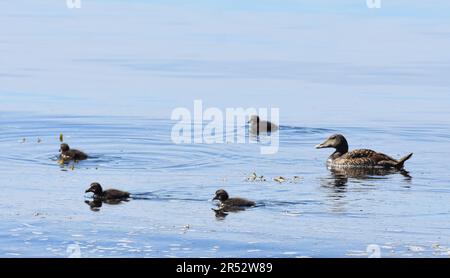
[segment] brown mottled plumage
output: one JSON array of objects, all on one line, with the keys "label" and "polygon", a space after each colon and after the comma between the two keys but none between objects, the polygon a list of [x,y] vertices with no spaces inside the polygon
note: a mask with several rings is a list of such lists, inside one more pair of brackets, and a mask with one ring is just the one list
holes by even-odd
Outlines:
[{"label": "brown mottled plumage", "polygon": [[337,134],[331,136],[323,143],[316,146],[316,148],[334,148],[337,150],[329,157],[328,162],[330,166],[339,167],[348,167],[385,168],[387,169],[392,168],[400,170],[403,169],[405,162],[412,157],[412,153],[398,160],[382,153],[367,149],[359,149],[348,152],[348,145],[347,141],[343,135]]}]

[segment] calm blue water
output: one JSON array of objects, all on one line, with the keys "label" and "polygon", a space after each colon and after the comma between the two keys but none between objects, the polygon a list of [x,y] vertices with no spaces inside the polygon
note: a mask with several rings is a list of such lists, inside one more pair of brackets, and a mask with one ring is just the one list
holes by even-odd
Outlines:
[{"label": "calm blue water", "polygon": [[[384,1],[381,10],[367,10],[364,1],[287,1],[283,3],[276,1],[217,1],[213,3],[194,1],[83,1],[81,9],[67,9],[64,1],[14,1],[0,4],[0,32],[0,171],[2,191],[0,206],[0,257],[67,257],[72,244],[79,246],[84,257],[367,257],[367,245],[377,244],[383,257],[450,257],[449,215],[450,111],[450,56],[449,17],[442,12],[450,8],[447,2],[398,1],[394,4]],[[202,99],[205,107],[280,108],[280,151],[275,155],[261,155],[259,144],[173,144],[170,137],[173,123],[170,119],[173,108],[184,107],[192,110],[194,99]],[[324,164],[331,150],[317,150],[313,147],[335,132],[345,134],[352,148],[371,148],[398,157],[414,151],[414,156],[406,165],[409,176],[399,174],[358,176],[329,171]],[[93,181],[135,193],[139,198],[117,205],[105,205],[93,211],[86,202],[85,190]],[[211,200],[216,189],[225,188],[230,194],[255,200],[261,206],[221,218],[216,217]],[[56,160],[61,132],[69,144],[90,154],[94,157],[73,167],[61,167]],[[266,181],[247,181],[253,172],[265,177]],[[298,180],[281,184],[272,180],[277,176]]]}]

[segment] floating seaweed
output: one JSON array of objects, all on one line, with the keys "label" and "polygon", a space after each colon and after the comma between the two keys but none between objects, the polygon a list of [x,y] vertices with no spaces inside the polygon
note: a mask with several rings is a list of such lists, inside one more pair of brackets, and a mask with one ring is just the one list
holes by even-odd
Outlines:
[{"label": "floating seaweed", "polygon": [[287,179],[281,176],[274,178],[273,180],[279,183],[282,183],[287,181]]},{"label": "floating seaweed", "polygon": [[247,181],[250,182],[258,182],[256,181],[262,182],[266,181],[266,178],[263,176],[258,176],[255,172],[253,173],[248,177],[247,176]]},{"label": "floating seaweed", "polygon": [[248,181],[252,182],[256,180],[257,176],[257,175],[255,172],[251,174],[247,179],[247,181]]},{"label": "floating seaweed", "polygon": [[[287,182],[292,183],[300,183],[303,179],[303,177],[299,176],[295,176],[292,178],[287,178],[282,176],[278,176],[278,177],[273,178],[273,181],[280,183],[280,184],[283,183]],[[266,182],[267,180],[265,176],[263,175],[260,176],[258,175],[254,172],[249,176],[247,177],[246,181],[251,182]]]}]

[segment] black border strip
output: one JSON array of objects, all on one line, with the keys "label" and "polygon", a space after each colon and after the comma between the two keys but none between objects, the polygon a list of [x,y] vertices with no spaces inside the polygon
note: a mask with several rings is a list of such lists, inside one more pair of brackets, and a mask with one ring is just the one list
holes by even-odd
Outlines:
[{"label": "black border strip", "polygon": [[[445,273],[450,272],[450,260],[444,259],[0,259],[0,273],[5,274],[67,274],[74,275],[99,273],[99,275],[129,275],[134,273],[145,276],[157,273],[168,275],[175,274],[193,274],[200,277],[231,274],[241,274],[248,275],[256,273],[264,275],[278,275],[282,274],[293,275],[320,275],[353,274],[363,275],[376,274],[380,275],[393,274],[403,275],[407,273],[417,274],[422,273],[429,275],[438,271]],[[210,265],[208,276],[203,273],[194,273],[186,272],[180,273],[176,271],[190,265]],[[251,272],[249,266],[253,266]]]}]

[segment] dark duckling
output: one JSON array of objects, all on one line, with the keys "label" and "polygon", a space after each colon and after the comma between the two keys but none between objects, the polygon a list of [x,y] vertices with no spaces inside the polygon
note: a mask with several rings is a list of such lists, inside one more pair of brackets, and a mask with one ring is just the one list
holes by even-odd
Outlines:
[{"label": "dark duckling", "polygon": [[103,190],[100,184],[98,183],[92,183],[89,189],[86,190],[85,193],[91,192],[94,193],[94,199],[105,201],[125,200],[129,198],[131,194],[127,192],[114,189]]},{"label": "dark duckling", "polygon": [[259,116],[255,115],[254,115],[252,116],[251,116],[249,121],[250,127],[250,132],[253,134],[259,135],[261,133],[269,133],[277,131],[279,129],[277,125],[272,123],[268,121],[261,121]]},{"label": "dark duckling", "polygon": [[88,155],[81,151],[75,149],[71,149],[68,144],[62,143],[59,150],[61,152],[60,157],[61,160],[66,161],[73,161],[71,160],[77,161],[86,160],[88,157]]},{"label": "dark duckling", "polygon": [[228,194],[225,190],[221,189],[221,190],[216,191],[213,201],[216,200],[220,201],[220,209],[224,211],[228,211],[233,212],[242,210],[244,208],[253,207],[257,204],[255,202],[240,198],[229,198]]},{"label": "dark duckling", "polygon": [[326,148],[335,148],[336,150],[328,159],[328,164],[333,167],[347,167],[378,168],[402,170],[406,161],[412,157],[412,153],[398,160],[382,153],[367,149],[361,149],[350,151],[347,150],[349,149],[347,141],[343,135],[339,134],[331,135],[325,142],[316,146],[317,149]]}]

